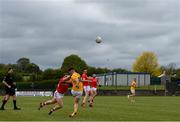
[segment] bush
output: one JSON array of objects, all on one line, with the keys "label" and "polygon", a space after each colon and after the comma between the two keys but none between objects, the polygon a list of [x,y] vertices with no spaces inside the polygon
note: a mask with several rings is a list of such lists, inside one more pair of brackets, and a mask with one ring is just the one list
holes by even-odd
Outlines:
[{"label": "bush", "polygon": [[1,71],[0,72],[0,81],[1,83],[4,78],[5,72]]},{"label": "bush", "polygon": [[160,85],[161,83],[161,79],[157,77],[151,77],[151,83],[149,84],[154,85]]}]

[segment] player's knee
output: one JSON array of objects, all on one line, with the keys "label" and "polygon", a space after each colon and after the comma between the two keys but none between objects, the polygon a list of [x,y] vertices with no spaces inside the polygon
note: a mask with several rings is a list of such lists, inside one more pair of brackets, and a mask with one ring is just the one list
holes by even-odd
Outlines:
[{"label": "player's knee", "polygon": [[88,90],[85,94],[87,97],[89,95],[89,91]]},{"label": "player's knee", "polygon": [[5,96],[4,100],[8,101],[9,100],[9,96]]},{"label": "player's knee", "polygon": [[76,96],[75,103],[78,103],[80,99],[81,98],[77,97]]},{"label": "player's knee", "polygon": [[75,103],[78,103],[80,101],[77,99],[76,98]]}]

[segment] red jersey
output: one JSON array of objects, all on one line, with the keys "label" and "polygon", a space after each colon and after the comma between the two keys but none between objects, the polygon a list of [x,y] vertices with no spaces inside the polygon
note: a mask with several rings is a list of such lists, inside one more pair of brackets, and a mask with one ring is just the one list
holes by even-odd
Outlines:
[{"label": "red jersey", "polygon": [[97,78],[94,78],[94,76],[91,80],[91,87],[95,87],[96,89],[97,85]]},{"label": "red jersey", "polygon": [[[87,74],[83,73],[81,77],[82,77],[82,80],[88,80]],[[88,82],[83,82],[83,86],[88,86],[89,85]]]},{"label": "red jersey", "polygon": [[63,78],[60,78],[59,82],[56,88],[56,89],[59,93],[63,94],[68,90],[69,84],[63,82]]}]

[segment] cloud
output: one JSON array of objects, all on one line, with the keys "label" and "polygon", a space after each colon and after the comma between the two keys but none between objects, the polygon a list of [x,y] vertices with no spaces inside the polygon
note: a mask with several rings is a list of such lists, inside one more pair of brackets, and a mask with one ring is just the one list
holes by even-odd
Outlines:
[{"label": "cloud", "polygon": [[[0,29],[0,54],[0,63],[14,63],[19,57],[27,57],[39,65],[43,69],[50,67],[56,68],[60,67],[64,58],[65,57],[71,54],[77,54],[83,58],[89,65],[93,66],[115,68],[124,68],[131,69],[131,66],[137,56],[141,54],[144,51],[154,51],[157,55],[161,65],[165,65],[174,61],[180,68],[180,59],[178,56],[180,52],[179,34],[180,30],[180,0],[110,0],[67,0],[33,0],[29,1],[25,0],[0,0]],[[95,43],[95,38],[98,34],[103,38],[103,42],[99,45]]]}]

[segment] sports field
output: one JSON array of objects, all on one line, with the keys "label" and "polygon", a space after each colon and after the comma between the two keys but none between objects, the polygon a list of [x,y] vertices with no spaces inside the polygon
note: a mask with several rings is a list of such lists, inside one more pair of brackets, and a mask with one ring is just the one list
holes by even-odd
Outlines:
[{"label": "sports field", "polygon": [[51,106],[46,107],[39,111],[37,108],[40,101],[46,100],[50,98],[51,97],[18,97],[18,104],[22,109],[23,110],[17,111],[12,110],[12,99],[10,99],[10,100],[6,106],[6,110],[4,111],[0,111],[0,121],[9,120],[16,120],[33,121],[31,120],[38,121],[57,121],[61,120],[66,121],[70,120],[74,121],[78,121],[82,120],[87,121],[95,121],[93,120],[102,121],[112,121],[116,120],[121,121],[133,121],[138,120],[136,121],[144,120],[142,121],[151,120],[156,120],[161,121],[159,120],[170,121],[174,120],[176,121],[180,121],[180,97],[137,97],[135,103],[129,103],[126,97],[119,96],[113,97],[115,96],[98,96],[96,99],[94,107],[92,108],[87,107],[85,108],[80,107],[78,114],[73,118],[69,118],[68,116],[73,110],[73,98],[70,96],[65,96],[64,99],[64,108],[55,112],[51,115],[49,117],[48,113]]}]

